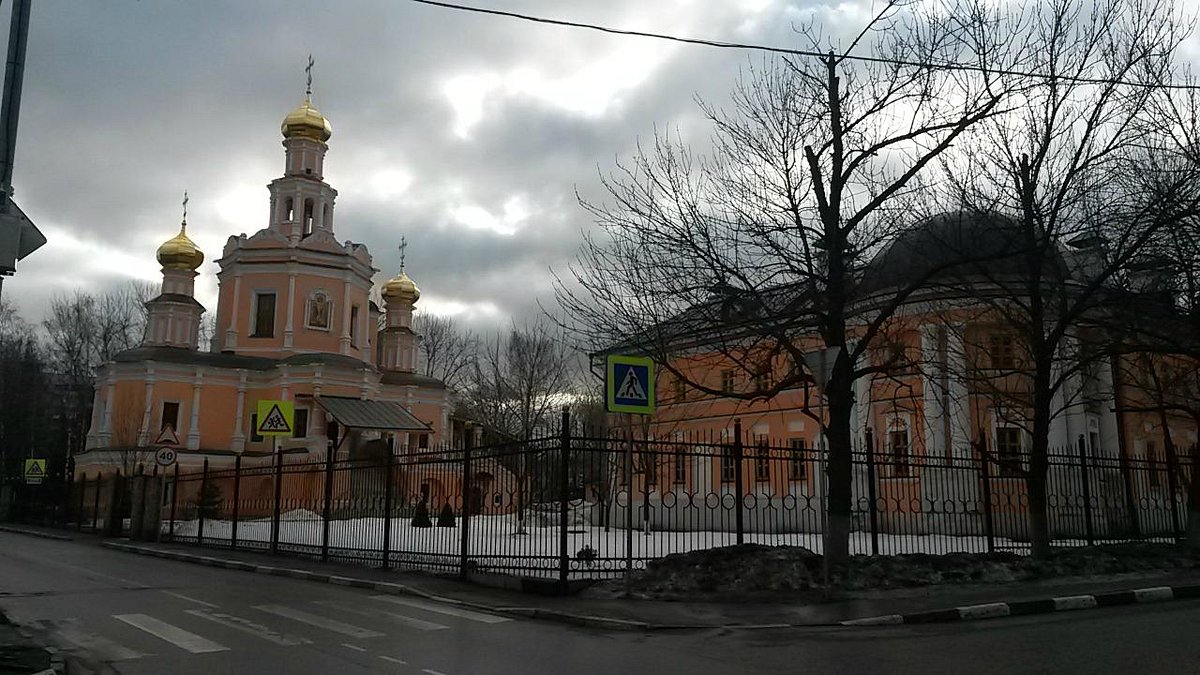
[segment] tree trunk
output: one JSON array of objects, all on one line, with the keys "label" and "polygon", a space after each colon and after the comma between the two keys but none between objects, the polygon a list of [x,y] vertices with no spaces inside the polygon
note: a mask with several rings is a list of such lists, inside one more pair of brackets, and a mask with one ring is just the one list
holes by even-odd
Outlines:
[{"label": "tree trunk", "polygon": [[1191,457],[1190,466],[1191,471],[1188,482],[1188,509],[1186,535],[1186,545],[1194,551],[1200,551],[1200,444],[1193,444],[1190,453]]},{"label": "tree trunk", "polygon": [[851,418],[854,404],[853,383],[849,377],[838,377],[848,369],[844,352],[827,387],[828,425],[826,432],[828,447],[827,529],[824,536],[824,552],[830,564],[841,562],[849,558],[849,539],[852,523],[852,441]]},{"label": "tree trunk", "polygon": [[1032,552],[1034,558],[1047,558],[1051,551],[1051,537],[1048,508],[1048,471],[1049,433],[1051,405],[1051,393],[1049,389],[1049,368],[1038,368],[1034,377],[1034,399],[1032,440],[1030,450],[1030,463],[1026,481],[1028,496],[1028,521]]}]

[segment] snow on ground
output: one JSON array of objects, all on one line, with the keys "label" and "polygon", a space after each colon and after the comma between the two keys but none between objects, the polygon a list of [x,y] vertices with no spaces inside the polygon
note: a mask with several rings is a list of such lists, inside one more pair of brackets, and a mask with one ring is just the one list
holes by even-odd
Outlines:
[{"label": "snow on ground", "polygon": [[[515,513],[497,516],[475,516],[470,519],[468,553],[479,569],[557,568],[560,551],[560,527],[535,525],[527,518],[523,534],[519,534]],[[410,558],[456,565],[461,553],[461,519],[456,519],[456,527],[414,528],[407,519],[392,518],[389,549],[398,561]],[[577,570],[624,570],[629,533],[624,528],[583,525],[568,526],[567,550]],[[720,531],[633,531],[632,536],[632,557],[639,568],[645,561],[676,553],[738,544],[736,533]],[[988,552],[987,538],[976,536],[878,534],[878,554],[885,555],[917,553]],[[357,551],[374,558],[381,555],[385,522],[384,518],[360,518],[329,521],[329,546],[343,552]],[[319,515],[308,511],[291,511],[280,515],[280,544],[320,548],[325,524]],[[823,547],[820,533],[745,533],[744,542],[776,546],[800,546],[819,553]],[[271,519],[243,520],[237,523],[238,542],[268,543],[271,538]],[[225,520],[206,520],[203,533],[206,542],[230,541],[234,523]],[[872,535],[866,531],[851,534],[851,553],[872,554]],[[176,521],[174,535],[190,539],[197,536],[199,521]],[[1011,540],[996,538],[997,549],[1020,550],[1024,545]],[[595,553],[592,557],[582,550],[587,546]]]}]

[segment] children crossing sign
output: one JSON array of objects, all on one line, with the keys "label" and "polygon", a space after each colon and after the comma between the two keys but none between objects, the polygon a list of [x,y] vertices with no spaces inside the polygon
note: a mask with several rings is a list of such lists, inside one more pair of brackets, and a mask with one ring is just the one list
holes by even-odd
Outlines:
[{"label": "children crossing sign", "polygon": [[607,400],[607,410],[611,412],[621,412],[639,414],[653,414],[655,405],[654,364],[651,358],[611,355],[607,359],[606,378]]},{"label": "children crossing sign", "polygon": [[256,433],[262,436],[290,436],[293,432],[294,409],[292,402],[280,400],[259,400],[257,404]]},{"label": "children crossing sign", "polygon": [[41,459],[34,458],[30,459],[26,459],[24,463],[24,477],[26,484],[35,485],[41,484],[46,476],[46,459]]}]

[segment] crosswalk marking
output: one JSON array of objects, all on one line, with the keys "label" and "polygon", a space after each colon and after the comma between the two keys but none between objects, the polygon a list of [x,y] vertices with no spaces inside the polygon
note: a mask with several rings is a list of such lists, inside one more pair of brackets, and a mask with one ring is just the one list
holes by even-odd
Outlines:
[{"label": "crosswalk marking", "polygon": [[214,609],[218,607],[216,604],[211,603],[201,600],[179,593],[167,590],[163,590],[162,592],[167,595],[190,602]]},{"label": "crosswalk marking", "polygon": [[422,672],[426,673],[430,675],[446,675],[443,673],[430,669],[422,669]]},{"label": "crosswalk marking", "polygon": [[201,609],[186,610],[187,614],[208,620],[250,634],[276,644],[284,646],[294,646],[311,643],[309,639],[279,633],[267,627],[247,619],[225,613]]},{"label": "crosswalk marking", "polygon": [[379,610],[371,611],[364,610],[344,605],[331,601],[314,601],[315,604],[370,618],[375,618],[382,615],[409,627],[424,631],[443,630],[448,629],[448,626],[427,621],[407,616]]},{"label": "crosswalk marking", "polygon": [[511,618],[467,610],[440,603],[387,595],[370,596],[372,599],[415,608],[425,611],[447,615],[484,623],[493,624],[511,621]]},{"label": "crosswalk marking", "polygon": [[205,638],[145,614],[123,614],[112,616],[116,619],[170,643],[192,653],[206,653],[227,651],[228,648]]},{"label": "crosswalk marking", "polygon": [[406,665],[407,662],[400,659],[384,655],[380,655],[379,658],[383,660],[401,665]]},{"label": "crosswalk marking", "polygon": [[342,643],[342,647],[343,646],[350,649],[361,652],[365,652],[369,651],[366,648],[348,643]]},{"label": "crosswalk marking", "polygon": [[86,652],[100,656],[105,662],[113,662],[137,659],[147,655],[123,646],[99,635],[82,631],[74,620],[59,624],[55,630],[56,636]]},{"label": "crosswalk marking", "polygon": [[274,605],[261,605],[253,607],[258,610],[335,632],[355,638],[362,638],[381,637],[382,633],[318,616],[284,606]]}]

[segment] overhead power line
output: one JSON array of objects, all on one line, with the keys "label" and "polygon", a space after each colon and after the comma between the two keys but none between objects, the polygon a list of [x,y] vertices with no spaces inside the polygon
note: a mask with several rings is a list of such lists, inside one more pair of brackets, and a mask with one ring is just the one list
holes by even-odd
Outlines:
[{"label": "overhead power line", "polygon": [[[410,2],[458,11],[496,16],[537,23],[596,31],[615,35],[648,38],[716,48],[747,50],[825,59],[828,54],[812,50],[804,50],[749,43],[732,42],[616,28],[595,24],[543,17],[496,9],[464,5],[436,0],[410,0]],[[1118,85],[1145,88],[1157,88],[1179,90],[1200,90],[1200,85],[1140,82],[1107,78],[1097,78],[999,68],[949,62],[927,62],[858,55],[844,54],[838,56],[838,60],[845,60],[893,65],[1033,78],[1090,84]]]}]

